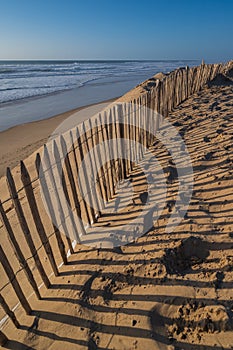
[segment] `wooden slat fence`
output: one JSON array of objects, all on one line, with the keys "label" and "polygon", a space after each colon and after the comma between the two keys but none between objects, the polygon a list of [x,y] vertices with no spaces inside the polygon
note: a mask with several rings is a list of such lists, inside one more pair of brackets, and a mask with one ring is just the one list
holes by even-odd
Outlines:
[{"label": "wooden slat fence", "polygon": [[[86,235],[87,227],[93,224],[100,216],[106,204],[116,193],[116,186],[119,181],[127,177],[133,169],[133,162],[129,160],[129,156],[138,161],[142,160],[146,147],[153,145],[155,131],[159,129],[160,119],[159,114],[155,123],[150,116],[151,110],[165,116],[191,95],[201,90],[207,83],[226,70],[232,64],[219,64],[202,65],[191,68],[187,67],[178,69],[166,75],[160,80],[156,80],[150,89],[128,103],[116,104],[81,124],[52,141],[49,150],[48,145],[44,146],[43,156],[37,153],[35,161],[36,178],[32,179],[29,170],[22,160],[20,168],[21,188],[17,187],[11,171],[7,169],[6,179],[10,197],[5,201],[0,203],[0,218],[12,251],[5,251],[4,247],[0,244],[0,261],[5,283],[0,289],[0,304],[4,314],[19,328],[19,321],[12,310],[13,306],[8,304],[8,297],[9,291],[16,295],[13,299],[15,303],[20,303],[26,314],[30,314],[33,306],[28,301],[28,288],[38,299],[42,298],[40,290],[41,282],[49,289],[51,274],[58,276],[60,263],[67,264],[67,252],[74,254],[74,242],[79,244],[81,236]],[[93,148],[93,155],[83,168],[83,175],[82,182],[77,181],[78,170],[81,163]],[[7,342],[7,336],[0,330],[0,346]],[[42,202],[37,192],[40,186],[44,202]],[[61,184],[57,179],[62,166],[62,179]],[[113,148],[108,148],[107,141],[113,139]],[[129,140],[135,141],[138,145],[132,149]],[[95,169],[98,169],[95,181],[91,178]],[[5,204],[11,202],[10,210],[5,210]],[[101,144],[105,145],[102,152],[96,146]],[[12,218],[17,221],[17,225],[11,226]],[[49,214],[46,220],[44,204]],[[121,158],[122,153],[126,155],[127,160]],[[67,203],[64,207],[64,200],[63,195]],[[110,159],[107,163],[103,159]],[[69,232],[65,236],[62,232]],[[30,286],[23,288],[24,284]],[[142,129],[137,125],[143,125]]]}]

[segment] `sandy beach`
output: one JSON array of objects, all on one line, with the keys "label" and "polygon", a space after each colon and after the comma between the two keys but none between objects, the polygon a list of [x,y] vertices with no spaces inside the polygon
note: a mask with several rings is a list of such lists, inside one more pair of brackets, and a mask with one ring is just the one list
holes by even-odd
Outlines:
[{"label": "sandy beach", "polygon": [[[22,314],[21,309],[17,308],[16,313],[23,325],[18,331],[8,320],[3,328],[12,339],[7,345],[7,349],[60,349],[66,345],[71,349],[140,349],[173,350],[178,349],[193,350],[232,349],[233,340],[232,321],[233,303],[233,248],[232,225],[233,177],[232,167],[233,87],[229,81],[211,84],[185,101],[168,116],[168,120],[175,126],[185,141],[192,160],[194,172],[194,190],[187,214],[175,231],[170,234],[164,232],[178,188],[178,181],[168,184],[167,193],[167,204],[154,229],[149,232],[134,243],[123,247],[118,252],[110,250],[94,250],[85,246],[76,245],[75,252],[69,259],[69,265],[61,267],[60,274],[56,279],[51,275],[51,286],[47,291],[43,285],[41,291],[44,298],[38,302],[33,294],[29,299],[33,305],[33,317]],[[6,143],[12,131],[12,141],[18,128],[24,129],[31,133],[26,146],[28,153],[43,143],[49,133],[68,114],[58,116],[49,120],[15,128],[4,133]],[[168,150],[158,141],[151,150],[165,170],[171,157]],[[102,216],[101,225],[113,225],[116,220],[127,220],[134,211],[133,206],[111,218]],[[140,192],[144,190],[144,179],[140,169],[135,169],[131,177]],[[19,142],[18,146],[12,147],[12,166],[19,158],[13,154],[17,148],[21,151],[20,157],[24,155],[23,144]],[[139,93],[147,86],[146,82],[120,100],[126,100]],[[38,140],[32,146],[33,133],[37,134],[37,125],[49,128],[38,135]],[[0,226],[0,242],[7,251],[9,242],[3,241],[4,231]],[[12,224],[17,229],[18,225],[11,216],[11,207],[8,208]],[[15,297],[8,294],[11,306],[15,306]],[[25,196],[20,192],[20,199],[25,203]],[[20,273],[23,289],[25,277]],[[12,256],[11,263],[17,265],[16,259]],[[10,292],[10,288],[5,288],[4,295]],[[44,252],[40,252],[41,259],[45,259]],[[45,225],[49,219],[44,215]],[[97,110],[104,105],[96,105]],[[3,277],[2,286],[7,281]]]},{"label": "sandy beach", "polygon": [[233,23],[233,1],[225,0],[165,1],[74,1],[46,1],[1,1],[0,14],[0,313],[0,350],[233,350],[233,52],[232,47]]}]

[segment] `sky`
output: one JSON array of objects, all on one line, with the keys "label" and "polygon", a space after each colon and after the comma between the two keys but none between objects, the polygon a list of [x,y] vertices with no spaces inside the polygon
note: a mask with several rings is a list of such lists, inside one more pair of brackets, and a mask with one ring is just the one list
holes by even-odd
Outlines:
[{"label": "sky", "polygon": [[88,59],[92,60],[111,59],[148,59],[153,60],[168,59],[204,59],[208,61],[225,61],[233,58],[233,0],[139,0],[10,0],[0,0],[0,59]]}]

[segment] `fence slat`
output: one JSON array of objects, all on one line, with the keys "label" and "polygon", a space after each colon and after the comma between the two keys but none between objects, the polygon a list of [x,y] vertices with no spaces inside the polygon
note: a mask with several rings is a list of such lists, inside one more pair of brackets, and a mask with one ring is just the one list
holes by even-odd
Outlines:
[{"label": "fence slat", "polygon": [[[97,176],[96,183],[97,192],[96,192],[98,204],[99,211],[99,215],[101,215],[101,208],[102,210],[104,206],[102,198],[102,189],[101,189],[99,172],[98,165],[97,155],[95,147],[95,136],[92,123],[92,119],[88,119],[87,121],[88,127],[90,131],[91,136],[90,139],[90,144],[91,142],[90,149],[94,150],[93,151],[93,167]],[[100,195],[101,195],[101,197],[99,196]],[[97,194],[99,193],[99,195]],[[96,131],[97,133],[97,130]]]},{"label": "fence slat", "polygon": [[[55,172],[56,171],[57,176],[61,175],[61,183],[62,187],[60,188],[61,192],[59,190],[57,180],[56,183],[56,187],[57,197],[59,201],[59,206],[60,206],[59,210],[64,218],[64,222],[63,224],[65,228],[66,232],[67,240],[71,254],[74,254],[74,249],[72,243],[72,238],[79,242],[80,240],[77,225],[74,218],[74,214],[71,206],[70,191],[68,191],[68,186],[62,166],[63,166],[63,159],[65,163],[66,172],[70,170],[66,167],[68,158],[64,154],[62,149],[60,154],[57,143],[57,141],[53,139],[53,152],[55,163],[53,166]],[[66,223],[65,212],[66,209],[69,213],[69,217],[71,222],[71,227],[69,231]],[[63,191],[65,196],[62,198]],[[61,138],[60,143],[61,145]]]},{"label": "fence slat", "polygon": [[[50,161],[51,167],[56,175],[53,174],[56,181],[55,187],[54,187],[56,195],[56,199],[58,203],[58,209],[63,219],[62,224],[64,230],[66,234],[66,238],[69,248],[71,254],[74,254],[74,250],[72,242],[72,239],[80,243],[80,239],[78,233],[78,232],[74,218],[74,215],[71,207],[71,203],[70,196],[68,190],[68,186],[63,168],[63,158],[66,165],[66,155],[64,159],[64,154],[59,151],[57,143],[57,139],[53,139],[53,154],[55,162],[53,165],[50,157]],[[65,213],[66,210],[68,215],[69,212],[69,216],[71,224],[70,231],[68,228],[66,220],[68,216]],[[60,190],[58,186],[60,182]],[[61,181],[58,180],[59,176]],[[65,165],[66,171],[67,169]],[[60,142],[61,144],[61,139]]]},{"label": "fence slat", "polygon": [[112,108],[110,108],[108,109],[107,130],[108,138],[110,141],[110,159],[111,157],[110,163],[112,175],[113,189],[113,193],[115,196],[116,192],[117,177],[115,157],[114,152],[115,144],[114,135],[113,137],[114,133],[113,115]]},{"label": "fence slat", "polygon": [[104,132],[103,130],[105,127],[105,125],[103,125],[102,115],[100,113],[97,118],[98,118],[98,124],[100,128],[99,131],[98,136],[99,134],[99,142],[102,146],[101,148],[102,152],[100,152],[100,163],[103,169],[104,178],[106,190],[107,200],[108,202],[111,198],[110,181],[109,177],[111,175],[109,174],[108,165],[105,161],[108,159],[107,154],[106,146],[104,142],[105,142]]},{"label": "fence slat", "polygon": [[137,110],[138,128],[138,140],[139,144],[138,153],[139,161],[141,161],[143,157],[143,149],[142,151],[143,143],[143,137],[142,124],[142,120],[141,103],[141,97],[140,97],[136,99],[135,98],[134,102],[136,106]]},{"label": "fence slat", "polygon": [[101,163],[100,144],[101,143],[100,138],[100,134],[99,130],[100,126],[98,122],[98,121],[97,117],[94,122],[94,127],[95,125],[96,131],[94,140],[94,144],[96,148],[96,157],[98,172],[100,174],[99,176],[101,191],[102,197],[104,202],[103,204],[103,208],[108,199],[107,196],[107,190],[105,180],[105,175],[104,170]]},{"label": "fence slat", "polygon": [[[85,215],[84,216],[86,218],[88,218],[88,211],[86,202],[83,200],[82,199],[81,189],[79,187],[78,181],[75,182],[76,186],[75,186],[78,198],[78,200],[80,204],[80,218],[83,219],[83,218],[83,211]],[[79,140],[74,140],[73,134],[71,130],[70,129],[70,134],[69,132],[71,142],[72,152],[74,159],[75,165],[75,169],[78,177],[79,166],[78,163],[78,160],[75,147],[75,142]],[[82,233],[86,234],[86,231],[84,226],[84,232]],[[82,204],[81,202],[82,200]]]},{"label": "fence slat", "polygon": [[[75,253],[74,252],[72,244],[72,240],[70,236],[70,233],[67,227],[66,221],[65,210],[64,206],[66,206],[66,201],[68,197],[66,185],[62,177],[62,169],[60,173],[58,167],[61,161],[60,157],[55,140],[53,140],[53,147],[52,152],[49,152],[47,147],[44,147],[45,158],[47,163],[46,165],[50,171],[50,177],[52,184],[52,188],[54,192],[55,197],[54,198],[58,206],[59,217],[61,220],[61,225],[65,234],[65,238],[66,240],[71,254]],[[58,186],[58,185],[61,179],[60,187],[61,185],[60,192]],[[54,164],[51,158],[52,153],[54,158]],[[64,194],[64,198],[61,198],[62,194]],[[73,230],[73,224],[72,226],[72,232]],[[73,232],[73,233],[75,237],[75,232]]]},{"label": "fence slat", "polygon": [[[107,145],[107,141],[108,142],[110,138],[109,137],[108,128],[109,130],[109,119],[106,111],[105,110],[102,120],[103,124],[101,125],[105,126],[103,128],[103,136],[105,143],[106,141],[106,145],[105,150],[106,148],[107,165],[109,180],[109,186],[110,198],[114,198],[113,197],[115,193],[114,188],[114,176],[112,164],[111,160],[111,151],[112,147]],[[110,144],[111,146],[111,143]]]},{"label": "fence slat", "polygon": [[[90,154],[92,147],[90,144],[91,135],[90,134],[88,138],[87,132],[89,131],[90,133],[90,128],[88,131],[85,125],[85,123],[82,124],[83,130],[84,142],[85,148],[84,146],[85,152],[85,154],[89,155],[87,157],[87,158],[89,161],[90,172],[90,176],[93,177],[95,173],[94,171],[95,167],[94,158],[94,154],[92,158],[90,155]],[[96,187],[95,179],[93,179],[94,181],[93,180],[94,187],[92,184],[92,189],[90,185],[90,189],[92,197],[92,202],[95,214],[95,222],[100,215],[100,208],[98,200],[98,195]]]},{"label": "fence slat", "polygon": [[52,249],[45,231],[45,229],[40,216],[37,204],[32,186],[31,181],[31,179],[26,167],[23,161],[20,162],[21,168],[21,180],[24,186],[25,191],[26,195],[30,208],[33,219],[39,236],[42,244],[44,247],[46,253],[50,262],[54,275],[57,276],[59,275]]},{"label": "fence slat", "polygon": [[0,293],[0,304],[1,306],[5,312],[9,317],[17,329],[18,328],[20,327],[20,325],[14,313],[9,307],[2,295]]},{"label": "fence slat", "polygon": [[7,235],[11,244],[15,254],[19,262],[20,266],[24,268],[24,271],[28,280],[36,295],[38,299],[41,299],[40,293],[33,275],[25,258],[19,245],[12,228],[6,214],[2,205],[1,200],[0,202],[0,217],[7,233]]},{"label": "fence slat", "polygon": [[55,220],[55,214],[53,206],[50,195],[50,192],[44,175],[45,173],[44,165],[42,164],[41,159],[39,153],[37,153],[36,158],[36,167],[39,180],[41,188],[47,207],[50,217],[52,220],[52,225],[55,235],[57,242],[58,247],[62,260],[65,265],[67,264],[67,257],[64,243],[59,230],[55,224],[54,222]]},{"label": "fence slat", "polygon": [[128,119],[129,111],[129,103],[124,103],[124,108],[123,106],[125,118],[124,128],[125,142],[124,140],[125,145],[125,149],[124,152],[127,160],[126,161],[126,170],[127,176],[129,176],[131,168],[130,163],[130,148],[129,131],[129,123]]},{"label": "fence slat", "polygon": [[27,315],[29,315],[31,312],[31,308],[24,294],[16,277],[8,259],[2,248],[1,244],[0,246],[0,261],[4,269],[13,288],[19,300]]},{"label": "fence slat", "polygon": [[116,185],[119,181],[120,179],[120,167],[119,150],[119,146],[117,136],[117,129],[116,131],[117,125],[116,127],[117,121],[116,111],[116,107],[115,104],[112,108],[112,136],[114,140],[114,147],[113,151],[114,155],[115,162],[114,160],[115,166],[114,164],[115,172],[115,181]]},{"label": "fence slat", "polygon": [[126,172],[125,161],[123,158],[123,153],[124,155],[123,148],[124,144],[123,144],[122,140],[124,137],[124,129],[122,111],[122,106],[123,105],[119,104],[117,105],[116,106],[116,128],[118,143],[119,147],[118,149],[120,161],[121,176],[121,180],[125,178],[126,178]]},{"label": "fence slat", "polygon": [[39,273],[47,289],[50,285],[50,282],[45,271],[38,255],[38,253],[34,244],[31,233],[30,231],[26,220],[22,208],[16,189],[15,184],[13,177],[9,168],[7,168],[7,182],[9,190],[14,206],[20,225],[21,228],[29,248]]},{"label": "fence slat", "polygon": [[[65,165],[68,176],[69,181],[70,183],[72,195],[76,211],[77,215],[78,215],[81,232],[83,234],[87,233],[85,231],[85,229],[83,223],[81,219],[81,214],[80,205],[76,188],[74,178],[73,172],[69,156],[66,142],[63,136],[61,134],[60,138],[60,142],[62,151],[62,155],[65,160]],[[80,243],[80,238],[79,241]]]},{"label": "fence slat", "polygon": [[[81,125],[76,128],[76,136],[78,143],[77,152],[79,156],[80,161],[80,165],[82,163],[82,166],[83,171],[84,175],[84,179],[83,179],[87,193],[85,194],[83,188],[80,183],[80,189],[83,201],[85,201],[86,203],[88,215],[87,219],[88,219],[90,225],[92,225],[93,224],[95,220],[95,216],[94,209],[92,205],[92,200],[91,195],[89,190],[88,173],[88,169],[86,169],[86,165],[84,161],[83,164],[82,162],[85,157],[85,141],[83,141],[84,137],[80,129]],[[87,198],[87,202],[86,202],[85,197],[86,194]]]}]

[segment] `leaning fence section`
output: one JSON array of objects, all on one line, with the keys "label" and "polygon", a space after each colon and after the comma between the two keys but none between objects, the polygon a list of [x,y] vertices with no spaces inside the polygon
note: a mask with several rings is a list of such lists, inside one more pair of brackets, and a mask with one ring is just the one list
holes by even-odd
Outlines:
[{"label": "leaning fence section", "polygon": [[[161,121],[161,116],[166,116],[183,101],[193,94],[199,91],[210,81],[227,69],[228,65],[215,64],[207,65],[203,64],[197,67],[178,69],[166,75],[160,80],[156,80],[149,90],[127,103],[117,103],[112,105],[107,109],[53,140],[44,147],[42,154],[36,154],[35,165],[36,176],[32,178],[30,171],[23,160],[20,165],[20,182],[16,182],[11,170],[7,169],[6,179],[9,197],[6,201],[0,203],[0,218],[2,224],[0,242],[0,270],[1,276],[0,299],[1,310],[0,317],[2,327],[6,320],[10,320],[18,328],[20,323],[19,314],[15,305],[20,304],[26,314],[30,314],[33,307],[33,298],[41,299],[41,285],[50,288],[52,274],[58,277],[60,264],[67,264],[67,255],[74,253],[75,245],[79,243],[82,236],[87,234],[87,228],[98,220],[107,203],[115,195],[117,183],[131,174],[134,166],[134,161],[140,161],[144,156],[145,150],[154,143],[154,134],[159,128]],[[7,336],[0,330],[0,346],[7,341]],[[155,122],[150,116],[151,111],[158,111]],[[83,162],[90,153],[93,154],[87,162]],[[80,163],[82,166],[82,177],[79,176]],[[107,147],[110,139],[113,143],[113,147]],[[130,140],[135,142],[135,147],[131,147]],[[120,157],[124,153],[126,157]],[[28,296],[32,295],[29,301]]]}]

